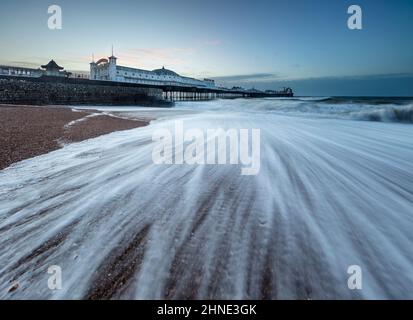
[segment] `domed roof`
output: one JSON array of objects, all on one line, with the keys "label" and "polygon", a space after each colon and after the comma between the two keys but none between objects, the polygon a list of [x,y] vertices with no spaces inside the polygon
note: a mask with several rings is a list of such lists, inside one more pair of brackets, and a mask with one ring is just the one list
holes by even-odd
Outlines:
[{"label": "domed roof", "polygon": [[151,72],[153,72],[157,74],[158,75],[177,76],[179,76],[178,74],[171,70],[167,69],[166,70],[163,66],[161,69],[156,69]]},{"label": "domed roof", "polygon": [[97,65],[102,64],[104,64],[109,63],[108,59],[104,58],[100,59],[96,62]]}]

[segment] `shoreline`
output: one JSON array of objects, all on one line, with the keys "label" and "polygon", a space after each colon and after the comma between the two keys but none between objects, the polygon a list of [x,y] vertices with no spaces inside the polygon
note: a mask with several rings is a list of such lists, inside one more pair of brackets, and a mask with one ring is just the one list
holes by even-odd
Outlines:
[{"label": "shoreline", "polygon": [[[2,270],[0,277],[0,298],[5,299],[166,299],[224,299],[234,297],[249,299],[348,299],[403,297],[413,283],[411,269],[409,236],[413,227],[410,205],[413,198],[413,144],[410,127],[399,124],[384,125],[365,121],[331,120],[321,117],[311,117],[285,116],[271,112],[281,103],[265,100],[257,111],[255,100],[219,101],[208,108],[191,107],[168,111],[163,117],[155,110],[136,109],[136,117],[157,118],[150,126],[74,145],[32,161],[20,163],[0,172],[0,200],[3,217],[0,227],[0,251]],[[228,129],[260,128],[262,138],[260,149],[260,173],[256,176],[243,176],[239,173],[240,165],[154,165],[149,142],[157,128],[171,129],[176,112],[196,112],[197,116],[184,116],[183,120],[192,122],[189,127],[204,130],[221,127],[223,136]],[[346,288],[346,266],[355,264],[371,271],[366,293],[354,292]],[[47,270],[52,265],[61,266],[64,273],[62,290],[54,291],[47,288]],[[393,286],[380,286],[387,278],[376,266],[389,270],[399,270]],[[69,127],[86,122],[83,115],[72,115]],[[292,102],[285,107],[299,109],[302,102]],[[102,108],[101,112],[119,115],[112,110]],[[203,154],[217,156],[204,147]],[[180,141],[171,152],[180,147],[186,149]],[[367,252],[368,258],[354,261]],[[317,102],[307,103],[318,110]]]},{"label": "shoreline", "polygon": [[0,104],[0,171],[17,162],[44,154],[62,148],[62,143],[71,143],[78,142],[114,132],[136,128],[145,126],[149,124],[150,119],[127,119],[106,114],[101,111],[89,109],[74,109],[64,106],[54,106],[10,105]]}]

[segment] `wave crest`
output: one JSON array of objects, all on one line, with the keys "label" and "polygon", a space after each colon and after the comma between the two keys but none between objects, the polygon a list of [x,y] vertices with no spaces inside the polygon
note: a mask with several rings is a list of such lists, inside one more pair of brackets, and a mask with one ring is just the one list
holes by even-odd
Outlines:
[{"label": "wave crest", "polygon": [[396,122],[413,123],[413,104],[410,105],[384,108],[376,110],[370,110],[351,113],[351,118],[357,120],[371,121],[384,122]]}]

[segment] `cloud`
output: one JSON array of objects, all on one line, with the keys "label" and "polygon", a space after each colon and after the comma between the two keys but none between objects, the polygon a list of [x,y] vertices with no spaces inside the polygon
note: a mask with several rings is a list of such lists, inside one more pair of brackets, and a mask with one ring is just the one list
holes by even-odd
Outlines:
[{"label": "cloud", "polygon": [[338,76],[310,77],[304,78],[287,78],[274,73],[262,73],[216,77],[212,77],[219,84],[227,87],[238,86],[246,88],[255,88],[263,90],[272,89],[279,89],[283,87],[291,87],[297,96],[408,96],[413,97],[413,73],[405,72],[407,73],[371,74],[360,75]]},{"label": "cloud", "polygon": [[280,79],[280,75],[273,73],[256,73],[254,74],[235,75],[227,76],[213,77],[215,80],[225,82],[247,82],[245,81],[252,82],[257,82],[268,81],[278,79]]},{"label": "cloud", "polygon": [[135,48],[133,49],[128,49],[123,51],[118,54],[121,59],[120,64],[125,65],[134,65],[140,68],[154,69],[163,66],[171,68],[178,66],[183,65],[187,63],[187,59],[194,54],[196,50],[192,48]]},{"label": "cloud", "polygon": [[43,63],[37,63],[22,61],[6,61],[4,64],[6,65],[22,67],[29,68],[34,68],[36,69],[40,67],[41,66],[39,65],[44,63],[44,60]]},{"label": "cloud", "polygon": [[289,79],[289,81],[297,81],[318,80],[349,80],[347,81],[356,80],[376,80],[380,79],[397,78],[412,77],[413,73],[407,73],[409,72],[405,73],[399,73],[377,74],[371,74],[357,75],[335,76],[313,77],[301,78]]},{"label": "cloud", "polygon": [[238,84],[245,87],[255,87],[258,89],[277,89],[281,87],[291,87],[297,96],[408,96],[413,97],[413,73],[395,73],[391,74],[379,74],[365,75],[343,76],[316,77],[296,79],[277,79],[269,81],[248,81]]},{"label": "cloud", "polygon": [[[166,47],[164,48],[132,48],[116,51],[115,54],[118,58],[118,64],[143,69],[152,70],[164,66],[171,69],[178,69],[182,72],[188,71],[188,67],[193,56],[198,51],[193,48]],[[66,52],[57,57],[32,57],[25,59],[25,57],[18,59],[21,61],[2,61],[0,58],[0,64],[18,66],[32,68],[38,68],[53,58],[56,62],[67,70],[80,70],[85,71],[89,70],[89,64],[92,59],[92,54],[80,54],[72,52]],[[94,52],[95,61],[104,57],[108,57],[109,53],[99,52]]]}]

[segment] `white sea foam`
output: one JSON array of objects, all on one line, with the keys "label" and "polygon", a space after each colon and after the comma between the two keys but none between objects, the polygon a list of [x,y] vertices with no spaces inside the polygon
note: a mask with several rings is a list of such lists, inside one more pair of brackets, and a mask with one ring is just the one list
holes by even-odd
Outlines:
[{"label": "white sea foam", "polygon": [[73,126],[85,121],[90,118],[95,117],[103,115],[99,113],[91,113],[93,114],[89,114],[83,117],[72,121],[68,123],[63,127],[66,129],[67,129]]},{"label": "white sea foam", "polygon": [[[279,109],[296,108],[297,102],[258,100],[224,100],[212,102],[179,103],[168,118],[153,121],[150,126],[111,134],[68,146],[45,155],[20,162],[0,172],[0,298],[44,298],[51,299],[96,297],[131,298],[413,298],[413,214],[413,125],[321,118],[310,113],[308,117],[287,116]],[[261,170],[258,176],[240,176],[238,166],[153,165],[151,157],[153,130],[173,127],[175,119],[183,120],[187,128],[261,128]],[[358,264],[363,270],[363,291],[350,291],[347,286],[347,267]],[[62,266],[63,290],[51,291],[47,286],[47,268],[52,265]],[[13,280],[20,284],[15,292],[7,292]]]}]

